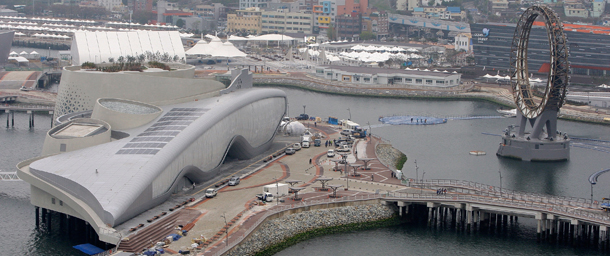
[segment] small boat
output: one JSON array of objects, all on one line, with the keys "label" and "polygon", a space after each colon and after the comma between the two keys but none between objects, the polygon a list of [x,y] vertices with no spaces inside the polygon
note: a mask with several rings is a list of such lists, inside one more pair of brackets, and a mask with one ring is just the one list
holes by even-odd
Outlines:
[{"label": "small boat", "polygon": [[516,117],[517,113],[517,109],[516,108],[514,109],[507,110],[501,109],[497,109],[497,112],[501,114],[506,117]]},{"label": "small boat", "polygon": [[480,156],[482,155],[486,155],[486,152],[484,151],[470,151],[469,154],[472,155]]}]

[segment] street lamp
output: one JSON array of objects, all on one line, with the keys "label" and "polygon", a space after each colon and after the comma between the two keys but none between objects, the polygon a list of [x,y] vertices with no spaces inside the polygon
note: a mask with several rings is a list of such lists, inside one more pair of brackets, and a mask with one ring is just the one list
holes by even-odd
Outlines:
[{"label": "street lamp", "polygon": [[306,105],[303,105],[304,111],[303,115],[304,114],[306,113],[305,109],[306,111]]},{"label": "street lamp", "polygon": [[502,199],[502,178],[501,171],[499,168],[498,174],[499,172],[500,184],[500,196]]},{"label": "street lamp", "polygon": [[280,204],[279,203],[279,187],[278,180],[275,176],[274,178],[276,182],[276,196],[275,201],[276,199],[276,205]]},{"label": "street lamp", "polygon": [[225,213],[224,213],[220,216],[224,219],[225,225],[226,241],[225,247],[226,246],[228,246],[228,230],[226,218]]},{"label": "street lamp", "polygon": [[423,170],[422,176],[422,180],[421,181],[422,185],[420,187],[420,194],[422,194],[423,187],[423,183],[424,177],[426,172],[424,171]]},{"label": "street lamp", "polygon": [[349,113],[349,117],[350,117],[348,120],[351,120],[351,112],[350,108],[347,109]]},{"label": "street lamp", "polygon": [[419,180],[418,177],[418,169],[417,162],[415,159],[415,164],[416,170],[415,168],[416,172],[416,182],[420,181]]}]

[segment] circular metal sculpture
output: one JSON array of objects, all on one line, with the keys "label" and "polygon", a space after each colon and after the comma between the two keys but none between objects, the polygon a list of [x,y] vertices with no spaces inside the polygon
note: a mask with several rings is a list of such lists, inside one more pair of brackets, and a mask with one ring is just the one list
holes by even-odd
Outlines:
[{"label": "circular metal sculpture", "polygon": [[[567,59],[568,55],[568,49],[566,46],[566,38],[563,32],[563,26],[552,9],[545,6],[532,6],[525,11],[518,22],[512,42],[510,66],[511,82],[515,104],[524,117],[531,119],[538,117],[545,110],[553,110],[558,111],[561,107],[564,101],[569,78],[568,74],[569,64]],[[550,68],[548,76],[548,80],[544,95],[541,99],[535,99],[530,86],[528,75],[527,50],[531,28],[535,20],[539,17],[543,18],[546,29],[549,42],[550,56]]]},{"label": "circular metal sculpture", "polygon": [[[554,12],[549,8],[542,6],[532,6],[525,11],[517,24],[512,42],[510,65],[511,84],[515,103],[518,109],[516,125],[510,125],[505,131],[497,153],[500,156],[519,159],[526,161],[556,161],[569,160],[570,150],[570,140],[567,134],[557,131],[557,115],[564,101],[569,80],[568,69],[569,71],[568,51],[562,25]],[[546,88],[542,97],[535,97],[529,82],[527,61],[529,38],[532,25],[545,25],[550,52],[549,71]],[[537,18],[544,20],[540,24],[535,24]],[[534,33],[540,36],[539,30],[534,30]],[[538,44],[546,42],[535,40]],[[532,130],[525,131],[530,125]]]}]

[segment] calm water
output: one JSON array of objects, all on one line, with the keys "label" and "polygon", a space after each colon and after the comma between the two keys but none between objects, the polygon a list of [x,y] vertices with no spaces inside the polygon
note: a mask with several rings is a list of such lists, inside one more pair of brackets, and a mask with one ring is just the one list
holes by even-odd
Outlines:
[{"label": "calm water", "polygon": [[[425,126],[390,126],[374,128],[372,132],[391,141],[393,145],[409,156],[404,171],[410,177],[415,177],[414,159],[418,163],[420,176],[425,172],[425,179],[440,178],[470,180],[499,186],[498,170],[502,171],[504,188],[557,195],[566,195],[590,198],[590,188],[587,178],[593,172],[610,167],[610,159],[607,153],[573,147],[570,161],[558,163],[530,163],[499,158],[494,155],[501,138],[480,133],[485,132],[498,134],[516,119],[482,119],[472,120],[450,121],[446,124]],[[505,254],[509,252],[520,255],[543,254],[573,255],[595,253],[566,247],[537,244],[528,220],[520,218],[520,225],[507,235],[493,235],[477,234],[465,236],[451,231],[432,231],[425,228],[405,226],[321,237],[293,246],[278,255],[338,255],[411,254],[415,255],[446,254]],[[430,101],[336,96],[291,89],[283,89],[288,93],[290,117],[303,113],[303,104],[308,114],[325,118],[331,115],[342,119],[350,117],[363,126],[378,124],[378,117],[393,114],[443,116],[497,115],[495,104],[473,101]],[[34,228],[34,208],[29,202],[29,186],[23,182],[0,182],[0,231],[5,235],[0,246],[0,255],[85,255],[70,247],[76,243],[58,235],[39,234]],[[46,131],[50,128],[50,116],[36,115],[36,128],[29,130],[28,125],[28,115],[16,113],[15,128],[5,129],[6,115],[0,113],[0,171],[15,171],[15,165],[22,160],[37,156],[40,152]],[[610,127],[571,122],[559,121],[559,129],[573,136],[610,140]],[[610,175],[600,177],[595,189],[595,199],[610,195]],[[486,156],[473,157],[467,153],[472,150],[482,150],[488,152]]]}]

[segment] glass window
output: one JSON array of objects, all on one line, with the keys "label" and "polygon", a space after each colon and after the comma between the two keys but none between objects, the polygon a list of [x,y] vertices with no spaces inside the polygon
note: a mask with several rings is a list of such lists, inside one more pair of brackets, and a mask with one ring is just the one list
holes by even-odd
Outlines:
[{"label": "glass window", "polygon": [[416,84],[422,84],[422,79],[416,79]]},{"label": "glass window", "polygon": [[412,79],[410,78],[405,78],[405,82],[408,83],[412,83]]},{"label": "glass window", "polygon": [[427,85],[431,85],[432,84],[432,80],[428,79],[427,78],[426,83]]}]

